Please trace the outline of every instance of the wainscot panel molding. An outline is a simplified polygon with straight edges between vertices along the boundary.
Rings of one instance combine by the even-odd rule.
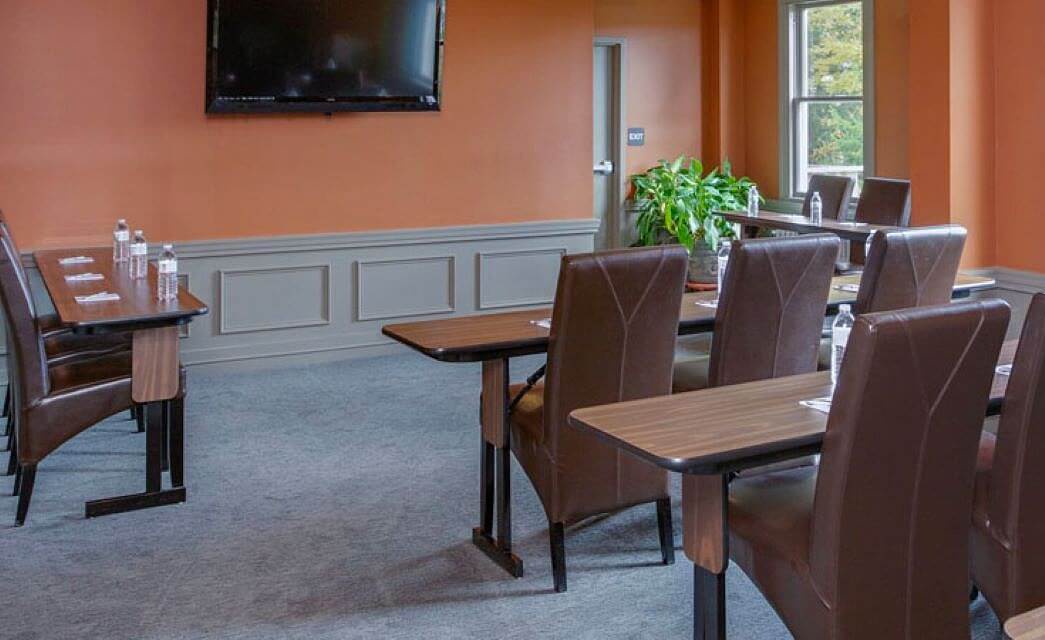
[[[176,244],[182,281],[210,308],[210,314],[193,322],[181,345],[185,365],[256,361],[279,358],[310,361],[401,352],[406,349],[379,334],[383,323],[474,314],[550,303],[555,289],[561,255],[591,251],[598,220],[586,219],[318,235],[214,240]],[[30,253],[22,257],[29,271],[40,314],[54,312]],[[150,257],[157,258],[158,244]]]
[[[568,253],[566,246],[552,249],[520,250],[488,252],[481,252],[478,256],[479,292],[477,305],[480,310],[502,309],[522,306],[551,304],[554,299],[558,272],[562,257]],[[514,282],[512,287],[503,286],[507,282]]]

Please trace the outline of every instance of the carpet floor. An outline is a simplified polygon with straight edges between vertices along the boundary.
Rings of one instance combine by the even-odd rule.
[[[513,478],[515,548],[526,564],[526,577],[512,580],[469,543],[478,512],[478,365],[442,365],[413,354],[304,367],[233,374],[204,370],[190,371],[186,422],[188,503],[85,521],[83,501],[138,491],[144,482],[144,439],[123,416],[114,417],[67,443],[40,466],[32,508],[26,526],[15,529],[10,477],[0,481],[0,638],[14,640],[81,638],[131,639],[454,638],[688,638],[691,634],[691,565],[680,552],[675,566],[660,566],[654,506],[650,505],[585,523],[567,530],[568,594],[552,593],[546,522],[536,496],[518,467]],[[727,580],[729,637],[753,640],[788,638],[789,634],[754,586],[734,567]],[[1001,639],[997,620],[982,598],[969,609],[976,640]],[[516,379],[536,368],[535,360],[513,364]],[[676,537],[681,520],[676,499]]]

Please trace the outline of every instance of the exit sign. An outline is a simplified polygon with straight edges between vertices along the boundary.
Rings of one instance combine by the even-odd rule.
[[[628,146],[644,146],[646,136],[644,128],[629,128],[627,131],[627,142]]]

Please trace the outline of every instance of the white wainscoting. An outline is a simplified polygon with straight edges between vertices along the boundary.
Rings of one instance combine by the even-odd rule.
[[[400,321],[439,318],[547,304],[553,299],[561,255],[591,251],[598,222],[590,218],[529,223],[180,243],[176,246],[183,283],[211,308],[209,314],[193,322],[182,343],[183,362],[188,365],[253,361],[279,357],[324,358],[369,355],[407,349],[391,342],[379,332],[384,324]],[[23,258],[30,269],[40,314],[51,312],[51,305],[30,257]]]

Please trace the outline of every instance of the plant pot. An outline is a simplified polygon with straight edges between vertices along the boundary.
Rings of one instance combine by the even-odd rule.
[[[693,283],[704,284],[717,284],[718,270],[717,255],[706,242],[701,241],[696,244],[690,253],[688,271],[688,280]]]

